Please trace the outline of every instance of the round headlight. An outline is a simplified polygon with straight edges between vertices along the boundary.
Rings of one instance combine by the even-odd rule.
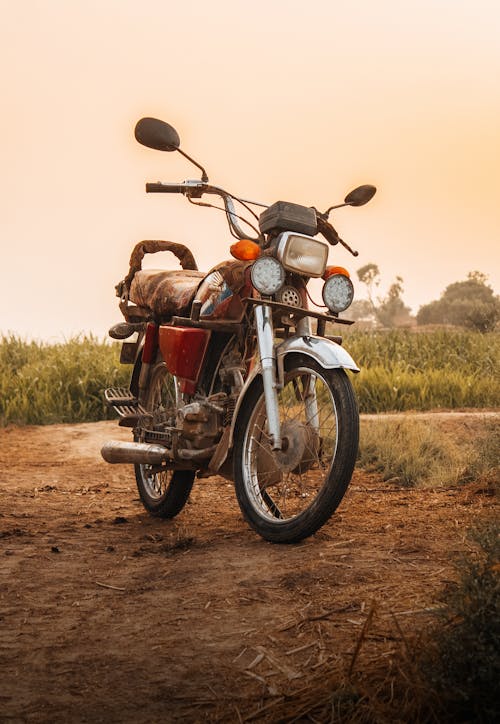
[[[330,311],[336,313],[342,312],[350,306],[353,300],[354,294],[354,289],[350,278],[342,274],[334,274],[327,279],[324,285],[322,294],[324,302]]]
[[[251,278],[253,286],[262,294],[267,295],[274,295],[283,285],[285,281],[285,272],[283,267],[277,259],[269,256],[263,256],[255,261],[251,269]]]

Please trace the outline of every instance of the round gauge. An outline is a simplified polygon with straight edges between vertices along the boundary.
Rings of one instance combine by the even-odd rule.
[[[342,274],[334,274],[328,278],[324,285],[322,294],[324,302],[331,312],[338,313],[348,308],[352,303],[354,295],[354,289],[350,278]]]
[[[269,256],[262,256],[254,262],[251,271],[251,278],[253,286],[262,294],[267,295],[274,295],[283,286],[285,279],[285,272],[283,267],[277,259]]]
[[[295,307],[302,307],[302,299],[300,294],[296,288],[292,286],[287,285],[282,287],[277,296],[279,302]]]

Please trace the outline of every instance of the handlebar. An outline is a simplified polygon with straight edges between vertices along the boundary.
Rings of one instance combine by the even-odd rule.
[[[241,217],[236,213],[232,195],[220,187],[213,186],[204,181],[195,179],[196,180],[187,180],[181,183],[173,183],[151,182],[146,183],[146,193],[181,193],[187,196],[189,200],[201,198],[205,194],[212,194],[220,196],[223,200],[226,213],[229,225],[235,236],[240,239],[246,239],[250,238],[247,232],[240,225],[238,221]]]
[[[146,185],[146,193],[184,193],[186,188],[184,184],[164,183],[158,182],[154,183],[149,181]]]
[[[235,211],[232,195],[221,188],[199,180],[188,180],[181,183],[173,183],[151,182],[146,183],[146,193],[181,193],[191,198],[199,198],[204,194],[215,194],[219,196],[223,199],[226,212],[229,224],[235,235],[240,239],[245,239],[249,238],[248,233],[242,228],[238,222],[239,216]],[[318,231],[331,245],[342,244],[353,256],[358,256],[358,252],[350,248],[348,244],[341,239],[333,226],[320,214],[316,211],[317,219]]]

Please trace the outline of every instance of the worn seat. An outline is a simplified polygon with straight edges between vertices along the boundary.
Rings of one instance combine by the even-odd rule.
[[[197,290],[205,274],[195,270],[163,270],[141,269],[135,273],[130,285],[129,300],[140,307],[150,309],[156,317],[169,318],[174,315],[189,316],[191,305]]]

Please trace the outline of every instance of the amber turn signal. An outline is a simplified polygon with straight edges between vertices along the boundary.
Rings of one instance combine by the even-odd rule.
[[[322,277],[325,281],[330,277],[335,274],[341,274],[350,278],[350,274],[349,274],[348,270],[343,267],[339,266],[327,266]]]
[[[256,259],[260,256],[261,252],[259,245],[252,241],[248,240],[241,240],[231,245],[230,250],[231,255],[237,259],[247,261]]]

